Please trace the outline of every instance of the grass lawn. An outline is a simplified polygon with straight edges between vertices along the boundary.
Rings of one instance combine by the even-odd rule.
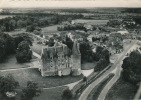
[[[83,70],[87,70],[92,69],[96,66],[97,62],[96,61],[94,62],[86,62],[82,63],[81,68]]]
[[[32,50],[40,55],[41,55],[42,47],[47,47],[45,45],[41,44],[37,44],[38,41],[34,39],[34,41],[31,47]]]
[[[47,47],[45,45],[41,44],[37,44],[38,40],[34,39],[33,43],[31,47],[32,50],[40,55],[41,55],[42,47]]]
[[[42,47],[43,45],[42,44],[38,44],[34,42],[32,46],[31,47],[32,50],[40,55],[41,55]]]
[[[88,96],[87,100],[97,100],[98,97],[105,85],[111,80],[114,75],[115,74],[110,74],[109,77],[108,77],[105,79],[99,84],[94,88]],[[113,98],[113,100],[114,100],[114,99]]]
[[[120,76],[120,78],[113,86],[109,91],[109,92],[106,97],[106,100],[133,100],[134,97],[138,88],[138,87],[133,85],[128,82],[124,81]]]
[[[68,88],[69,87],[63,86],[61,87],[60,87],[49,89],[43,89],[40,95],[41,96],[34,97],[33,100],[62,100],[61,96],[64,90]],[[19,90],[15,90],[17,94],[15,98],[15,100],[20,100],[22,92],[22,90],[17,89]],[[0,100],[8,100],[6,99],[5,99],[0,96]]]
[[[43,90],[43,91],[39,97],[36,97],[32,100],[62,100],[61,96],[64,90],[68,88],[69,87],[56,87],[58,88],[49,89]]]
[[[64,85],[78,81],[83,78],[83,75],[77,76],[67,76],[61,77],[57,76],[47,77],[42,77],[40,72],[37,70],[39,69],[33,68],[29,69],[15,70],[9,71],[5,71],[0,73],[0,75],[5,75],[9,74],[13,75],[13,76],[20,84],[20,88],[25,87],[28,80],[29,81],[33,81],[38,83],[39,87],[45,88],[59,86]]]
[[[17,61],[15,55],[16,54],[12,54],[12,55],[7,56],[4,62],[0,63],[0,70],[8,69],[12,69],[23,68],[30,67],[31,65],[31,63],[27,63],[21,64],[17,63]]]

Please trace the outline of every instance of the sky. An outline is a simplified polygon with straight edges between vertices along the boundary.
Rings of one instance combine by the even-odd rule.
[[[14,8],[20,7],[24,8],[37,7],[58,7],[56,8],[60,7],[63,8],[61,7],[76,8],[91,7],[141,7],[141,0],[0,0],[0,8],[8,8],[6,7],[11,8],[11,7]]]

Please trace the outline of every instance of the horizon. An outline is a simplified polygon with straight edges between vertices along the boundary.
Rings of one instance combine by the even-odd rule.
[[[98,9],[101,8],[99,9],[110,8],[108,9],[113,8],[117,9],[126,8],[137,8],[141,9],[141,7],[2,7],[4,8],[0,8],[1,9],[17,9],[15,8],[22,9],[36,9],[34,8],[39,9]]]
[[[89,1],[83,0],[78,0],[74,1],[74,0],[73,1],[69,0],[29,0],[31,1],[27,0],[4,0],[0,1],[0,8],[113,8],[111,7],[118,8],[141,8],[141,0],[104,0],[106,1],[102,0],[87,0]]]

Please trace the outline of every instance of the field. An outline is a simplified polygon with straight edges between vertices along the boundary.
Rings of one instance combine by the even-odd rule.
[[[96,24],[101,25],[105,24],[109,21],[107,20],[90,20],[80,19],[76,19],[78,20],[73,20],[77,23],[84,23],[94,25],[98,25]]]
[[[12,36],[12,35],[16,35],[20,33],[25,33],[26,30],[24,28],[20,29],[15,29],[14,31],[8,32],[4,32],[7,33]]]
[[[42,77],[40,71],[39,73],[38,69],[34,68],[29,68],[31,69],[14,70],[10,71],[5,71],[0,73],[0,75],[5,75],[9,74],[13,75],[13,76],[20,84],[20,88],[22,88],[26,86],[27,81],[33,81],[38,83],[39,87],[43,88],[47,88],[52,87],[64,85],[78,81],[81,79],[82,79],[83,75],[77,76],[67,76],[61,77],[57,76],[49,77]]]
[[[125,81],[120,77],[120,78],[113,86],[109,91],[109,93],[107,95],[105,100],[133,100],[134,97],[138,88],[136,88],[138,87],[131,84],[130,83]]]
[[[6,60],[4,62],[0,63],[0,70],[9,69],[13,69],[22,68],[26,68],[32,66],[30,62],[28,63],[21,64],[17,63],[17,62],[16,58],[14,54],[7,56]]]
[[[14,17],[11,15],[0,15],[0,19],[3,19],[9,17]]]
[[[81,67],[83,71],[84,70],[88,70],[92,69],[96,66],[97,62],[91,62],[93,63],[88,62],[84,62]]]
[[[39,97],[36,97],[32,100],[62,100],[61,96],[64,90],[68,88],[69,87],[56,87],[58,88],[49,89],[43,90],[43,91]]]
[[[46,35],[47,34],[59,32],[57,29],[58,28],[56,27],[60,25],[53,25],[54,26],[50,26],[42,28],[42,32],[44,33],[44,31]]]
[[[34,42],[32,46],[31,47],[32,50],[40,55],[41,55],[41,53],[43,45],[42,44],[38,44]]]
[[[64,90],[68,88],[69,87],[63,86],[62,87],[58,87],[49,89],[41,89],[42,92],[41,92],[40,96],[37,96],[32,99],[35,100],[62,100],[61,96]],[[20,100],[22,92],[22,90],[18,89],[15,90],[17,94],[14,100],[19,100]],[[2,98],[1,94],[0,96],[0,100],[12,100],[14,99],[6,99]]]

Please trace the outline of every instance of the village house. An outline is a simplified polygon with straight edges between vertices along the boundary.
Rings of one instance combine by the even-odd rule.
[[[84,24],[84,26],[87,30],[91,30],[92,31],[93,30],[93,26],[88,24]]]
[[[114,33],[110,33],[108,44],[109,50],[111,53],[111,54],[115,53],[119,53],[123,51],[123,39],[121,34],[116,32]]]
[[[124,29],[122,29],[118,31],[116,32],[119,33],[122,35],[129,34],[128,30]]]
[[[124,19],[123,22],[124,24],[128,24],[128,25],[132,24],[136,24],[134,20],[133,22],[133,19]]]
[[[41,75],[44,76],[51,76],[60,75],[58,76],[71,75],[69,74],[76,76],[81,74],[81,55],[79,49],[79,43],[76,41],[74,41],[73,47],[71,52],[66,45],[58,42],[57,41],[53,47],[46,47],[42,48],[41,60],[40,61],[41,65],[39,69],[41,71]]]

